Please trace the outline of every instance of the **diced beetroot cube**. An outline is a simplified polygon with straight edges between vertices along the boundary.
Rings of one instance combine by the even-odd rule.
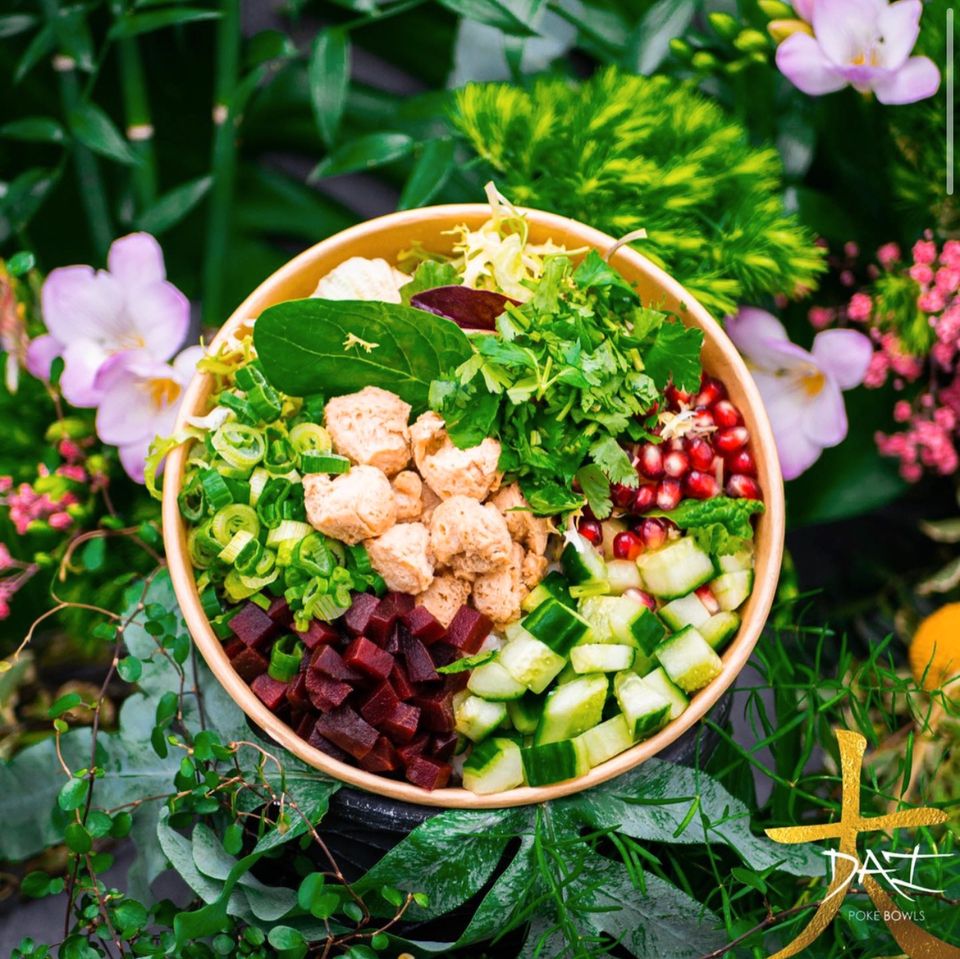
[[[307,712],[302,715],[296,726],[296,732],[299,737],[303,739],[308,740],[313,730],[316,719],[315,713]]]
[[[394,710],[401,703],[389,682],[383,681],[371,694],[364,703],[360,711],[362,716],[372,725],[379,728],[383,722]]]
[[[411,682],[416,683],[430,682],[439,679],[430,653],[422,642],[411,634],[401,636],[401,651],[405,661],[407,674]]]
[[[454,714],[452,702],[452,697],[447,693],[442,691],[435,693],[416,696],[411,703],[421,710],[420,727],[436,732],[450,732],[454,727]]]
[[[364,634],[379,644],[383,644],[400,615],[394,603],[388,596],[380,600],[377,606],[369,616]]]
[[[354,689],[348,684],[330,677],[317,670],[309,669],[305,675],[305,689],[313,706],[322,712],[329,712],[342,704]]]
[[[395,656],[399,654],[401,646],[401,638],[403,634],[408,632],[402,623],[396,622],[381,644],[382,648],[386,651]]]
[[[385,718],[381,724],[381,728],[395,743],[408,743],[414,736],[418,730],[420,718],[420,711],[417,707],[402,702],[397,705],[389,716]]]
[[[415,694],[415,690],[402,666],[398,662],[394,667],[390,675],[390,681],[399,699],[404,701],[409,699]]]
[[[286,694],[289,703],[292,709],[297,709],[301,710],[305,709],[309,706],[310,702],[306,684],[307,673],[303,672],[299,672],[293,680],[289,683]]]
[[[359,761],[361,767],[369,772],[382,773],[395,771],[399,765],[399,758],[393,745],[386,737],[381,735],[372,750]]]
[[[443,761],[449,760],[454,754],[459,737],[456,732],[451,732],[434,735],[426,752],[433,758]]]
[[[405,776],[411,783],[427,790],[431,790],[444,787],[448,783],[451,772],[451,766],[444,762],[437,762],[422,756],[417,756],[406,767]]]
[[[389,676],[394,665],[394,657],[363,636],[358,636],[349,646],[346,650],[343,658],[346,664],[359,670],[365,674],[375,679],[385,679]]]
[[[345,682],[358,682],[361,678],[361,674],[347,665],[339,653],[328,645],[322,645],[314,654],[310,663],[310,669],[317,670],[332,678]]]
[[[425,734],[421,734],[405,745],[397,747],[397,753],[402,763],[406,766],[423,753],[429,744],[429,737]]]
[[[430,647],[431,656],[436,666],[443,666],[448,665],[461,657],[461,652],[457,649],[445,642],[439,642]]]
[[[317,724],[313,723],[312,729],[306,738],[309,744],[330,756],[342,762],[350,762],[350,755],[325,737],[317,729]]]
[[[487,616],[468,606],[464,605],[456,613],[447,631],[447,642],[461,651],[471,655],[477,652],[492,628],[492,622]]]
[[[249,683],[257,676],[267,671],[269,665],[268,660],[256,650],[247,646],[239,639],[234,639],[223,648],[230,660],[233,667],[240,677]]]
[[[353,595],[352,605],[342,617],[342,622],[347,631],[354,636],[359,636],[365,634],[370,617],[381,601],[374,595],[367,593]]]
[[[242,609],[229,620],[228,625],[233,632],[246,646],[254,648],[261,648],[281,631],[280,625],[270,618],[266,612],[254,603],[247,603]]]
[[[313,650],[322,644],[337,643],[340,638],[339,633],[329,624],[317,619],[311,621],[307,629],[303,632],[297,631],[297,635],[308,650]]]
[[[450,674],[444,676],[444,691],[452,695],[466,688],[470,674],[467,670],[462,672]]]
[[[356,759],[362,759],[373,748],[380,734],[350,707],[344,705],[318,719],[316,726],[316,732],[347,752]]]
[[[273,598],[266,612],[271,619],[282,626],[288,628],[292,625],[293,617],[286,599],[282,596]]]
[[[443,639],[446,631],[440,622],[425,606],[415,606],[414,608],[403,614],[402,618],[404,623],[413,635],[428,645]]]
[[[277,712],[286,699],[287,684],[274,679],[267,673],[263,673],[255,678],[250,685],[257,697],[273,712]]]

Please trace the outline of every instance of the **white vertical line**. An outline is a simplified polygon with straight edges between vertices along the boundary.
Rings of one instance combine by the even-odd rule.
[[[954,192],[954,91],[955,74],[954,51],[954,10],[951,6],[946,12],[946,155],[946,194],[952,196]]]

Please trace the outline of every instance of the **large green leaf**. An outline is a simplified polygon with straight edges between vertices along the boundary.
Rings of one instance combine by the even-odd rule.
[[[53,143],[63,143],[66,138],[65,132],[59,123],[49,117],[27,117],[4,124],[0,129],[0,137],[28,142]]]
[[[209,191],[213,181],[212,176],[202,176],[184,183],[164,194],[138,216],[136,222],[139,229],[158,235],[173,227],[188,215],[203,199]]]
[[[97,105],[86,100],[69,112],[68,120],[71,131],[77,140],[94,152],[123,164],[132,165],[139,163],[138,158],[108,115]]]
[[[330,28],[317,34],[312,47],[308,68],[308,79],[311,103],[322,140],[328,147],[332,145],[336,137],[345,104],[350,75],[350,47],[347,32],[338,28]]]
[[[658,0],[646,12],[634,30],[630,51],[631,67],[635,72],[646,75],[652,75],[668,55],[670,39],[682,36],[692,19],[697,7],[697,0]]]
[[[441,190],[451,173],[454,160],[454,145],[452,139],[432,139],[425,144],[404,186],[398,205],[398,209],[405,210],[425,205]]]
[[[168,27],[209,20],[217,19],[222,15],[217,11],[181,6],[154,11],[124,14],[112,27],[109,34],[112,39],[117,39],[131,37]]]
[[[516,4],[499,0],[440,0],[441,4],[460,16],[497,28],[507,34],[515,36],[529,36],[535,33],[528,22],[541,4]],[[520,16],[514,9],[515,5],[522,7]]]
[[[395,132],[370,133],[346,142],[323,160],[310,174],[310,180],[373,169],[402,158],[410,153],[414,146],[414,140],[406,134]]]

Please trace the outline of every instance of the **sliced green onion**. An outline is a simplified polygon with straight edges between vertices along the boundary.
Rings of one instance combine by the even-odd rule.
[[[292,427],[289,435],[290,441],[296,452],[301,453],[311,452],[318,453],[329,453],[332,448],[331,438],[325,428],[317,424],[309,422],[302,422]]]
[[[284,432],[274,427],[267,427],[265,434],[266,449],[263,458],[264,465],[271,474],[285,474],[296,467],[296,455],[292,445]]]
[[[310,421],[319,423],[323,421],[326,402],[326,397],[322,394],[315,394],[303,398],[303,412]]]
[[[266,470],[261,467],[256,467],[250,477],[249,483],[250,487],[250,497],[249,502],[251,506],[256,506],[263,490],[270,478],[270,474]]]
[[[306,510],[302,490],[298,488],[298,492],[291,494],[281,505],[281,515],[284,520],[293,519],[291,520],[306,521]]]
[[[349,459],[335,454],[321,454],[309,452],[305,452],[300,455],[300,468],[303,473],[323,473],[342,474],[349,470],[351,465]]]
[[[280,682],[288,682],[295,677],[300,667],[304,649],[303,645],[291,635],[280,637],[272,647],[268,672],[270,677]]]
[[[264,457],[266,450],[266,439],[261,431],[251,426],[235,422],[224,423],[214,434],[211,441],[215,450],[232,466],[240,468],[251,468],[257,465]]]
[[[215,562],[222,546],[211,534],[210,529],[211,524],[209,522],[198,527],[192,528],[188,534],[187,541],[188,552],[193,566],[200,569],[205,569]]]
[[[248,390],[247,398],[254,412],[259,420],[268,423],[274,422],[280,417],[282,409],[282,402],[279,394],[267,383],[255,385]]]
[[[227,478],[225,477],[226,484],[231,493],[232,498],[234,503],[239,503],[245,505],[249,505],[250,495],[250,484],[247,480]]]
[[[261,593],[256,593],[249,598],[251,602],[258,606],[265,611],[269,609],[271,602],[270,598]]]
[[[254,539],[244,545],[239,554],[233,560],[234,567],[243,575],[255,576],[266,574],[274,566],[271,560],[268,568],[264,568],[261,574],[260,567],[264,551],[262,546],[258,540]]]
[[[234,503],[218,511],[212,522],[212,534],[222,547],[227,545],[238,531],[246,531],[252,538],[258,536],[260,524],[255,510],[246,504]]]
[[[232,609],[210,620],[210,624],[216,636],[222,640],[230,638],[233,634],[228,621],[236,614]]]
[[[286,541],[299,541],[314,533],[314,529],[308,523],[292,520],[284,520],[276,527],[268,532],[266,542],[267,547],[275,547]]]
[[[199,474],[208,512],[214,512],[232,503],[233,499],[224,479],[217,470],[210,468]]]
[[[221,603],[217,594],[216,590],[213,586],[209,586],[201,593],[200,598],[201,606],[205,615],[211,620],[217,616],[223,611]]]
[[[267,381],[260,367],[255,362],[251,362],[237,368],[235,378],[237,386],[244,391],[248,391],[258,385],[265,385]]]
[[[256,505],[256,512],[262,523],[269,528],[273,528],[279,525],[282,519],[282,503],[293,493],[293,485],[289,480],[279,477],[271,477],[259,494]]]
[[[194,473],[180,492],[178,496],[178,503],[181,514],[186,520],[192,523],[198,521],[204,515],[206,500],[199,473]]]
[[[312,533],[297,543],[293,553],[293,565],[309,573],[314,576],[329,577],[336,567],[336,562],[332,553],[325,543],[323,536],[318,533]]]
[[[232,603],[247,599],[267,586],[280,574],[276,571],[270,575],[263,577],[250,577],[242,575],[234,568],[229,571],[224,580],[224,590],[227,597]]]
[[[258,421],[258,417],[250,401],[246,398],[234,392],[228,391],[223,391],[220,395],[218,399],[219,404],[231,410],[236,416],[240,422],[249,425],[254,425]]]
[[[259,544],[250,532],[241,529],[232,536],[228,543],[221,551],[218,555],[218,559],[225,563],[233,565],[244,550],[251,547],[259,551]]]

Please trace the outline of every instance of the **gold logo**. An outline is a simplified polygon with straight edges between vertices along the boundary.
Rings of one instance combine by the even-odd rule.
[[[817,939],[835,918],[856,873],[860,872],[862,885],[897,943],[909,959],[960,959],[960,950],[925,932],[900,910],[894,901],[860,863],[857,847],[858,836],[874,832],[940,824],[948,820],[946,812],[929,808],[917,808],[869,818],[862,817],[859,803],[862,762],[867,740],[858,733],[839,730],[837,734],[842,768],[842,794],[840,819],[832,824],[767,829],[765,834],[778,843],[795,844],[834,838],[839,839],[839,849],[831,855],[833,874],[827,893],[807,926],[791,943],[769,959],[780,959],[795,956]],[[904,883],[914,889],[922,888]],[[915,864],[917,852],[912,857]]]

